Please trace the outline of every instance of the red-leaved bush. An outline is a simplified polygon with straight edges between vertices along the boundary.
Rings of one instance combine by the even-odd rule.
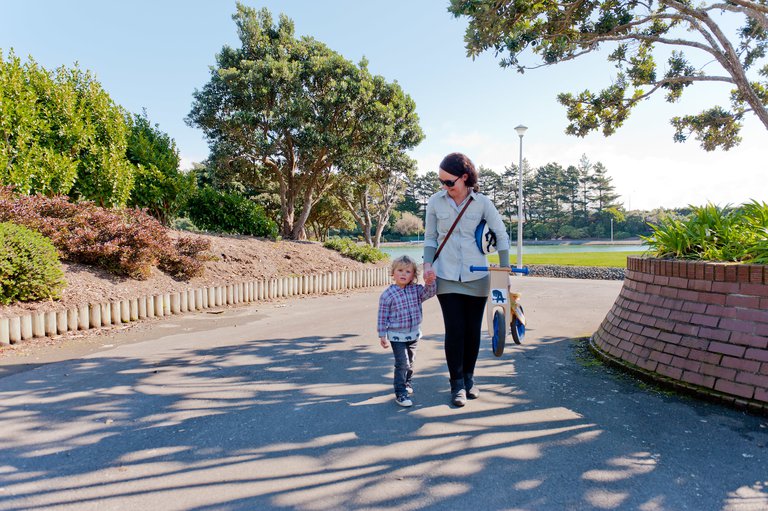
[[[204,239],[181,238],[174,242],[163,225],[145,212],[134,209],[107,209],[97,206],[92,202],[71,203],[66,196],[47,197],[40,195],[28,196],[14,193],[11,187],[0,187],[0,221],[10,221],[37,231],[50,239],[58,250],[63,260],[97,266],[105,269],[112,273],[142,280],[149,277],[152,268],[156,266],[177,278],[188,279],[201,274],[204,270],[203,261],[207,258],[203,253],[210,248],[210,243]]]

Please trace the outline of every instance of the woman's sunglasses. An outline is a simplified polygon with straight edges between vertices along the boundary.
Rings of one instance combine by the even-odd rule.
[[[449,187],[453,187],[459,179],[460,178],[457,178],[453,180],[446,180],[438,179],[441,184],[446,186]]]

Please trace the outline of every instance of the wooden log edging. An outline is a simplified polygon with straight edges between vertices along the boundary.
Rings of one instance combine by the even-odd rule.
[[[358,270],[331,272],[320,274],[284,276],[258,280],[223,284],[166,293],[160,293],[100,303],[92,303],[46,312],[36,312],[10,317],[0,317],[0,345],[16,344],[33,337],[56,336],[69,331],[97,329],[150,318],[156,318],[202,310],[218,306],[242,304],[305,295],[321,294],[367,287],[374,287],[389,284],[391,279],[388,266]]]
[[[697,395],[762,413],[768,413],[768,266],[690,261],[677,261],[630,257],[623,286],[615,302],[591,340],[591,346],[604,358],[609,359],[640,375]]]

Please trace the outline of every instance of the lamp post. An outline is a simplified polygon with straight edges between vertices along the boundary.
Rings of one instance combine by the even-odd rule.
[[[518,198],[517,211],[518,215],[517,236],[517,268],[522,268],[523,223],[524,223],[523,206],[523,178],[522,155],[522,143],[523,137],[528,128],[523,125],[519,125],[514,128],[518,135],[520,140],[519,147],[519,163],[518,172],[519,176],[518,183]]]

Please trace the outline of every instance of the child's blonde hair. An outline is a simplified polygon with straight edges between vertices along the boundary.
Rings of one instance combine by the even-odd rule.
[[[402,255],[392,261],[390,270],[390,274],[393,275],[396,269],[401,267],[408,266],[412,267],[414,273],[413,278],[411,282],[414,283],[418,281],[419,273],[419,269],[416,261],[407,255]]]

